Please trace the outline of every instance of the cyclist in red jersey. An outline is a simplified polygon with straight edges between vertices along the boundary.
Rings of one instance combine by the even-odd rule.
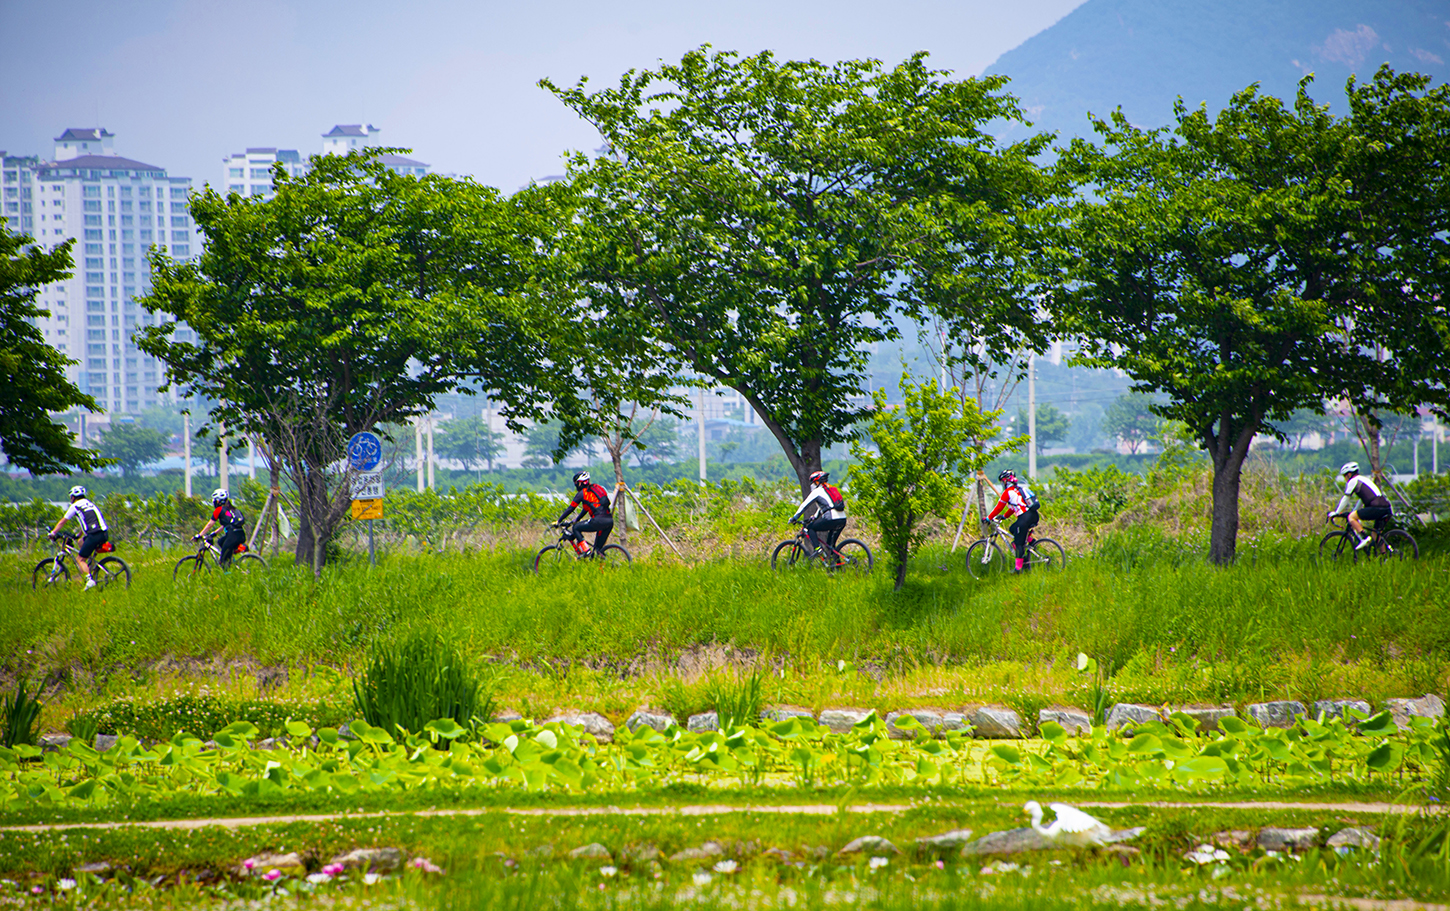
[[[1040,515],[1038,499],[1026,484],[1018,479],[1013,470],[1007,469],[999,473],[998,480],[1005,485],[996,505],[987,518],[991,520],[1004,510],[1016,519],[1010,527],[1013,536],[1015,560],[1014,572],[1021,572],[1024,566],[1026,542],[1029,530],[1038,524]]]
[[[582,539],[582,533],[595,531],[594,552],[601,555],[613,526],[613,522],[608,493],[603,486],[591,482],[590,476],[587,471],[579,471],[573,477],[576,494],[555,524],[562,526],[573,511],[578,507],[589,516],[574,523],[569,530],[572,539]]]

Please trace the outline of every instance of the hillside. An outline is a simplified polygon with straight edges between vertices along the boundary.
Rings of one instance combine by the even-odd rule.
[[[1087,111],[1103,117],[1120,105],[1131,122],[1144,127],[1166,125],[1178,96],[1191,107],[1206,101],[1212,110],[1221,107],[1233,93],[1257,81],[1264,92],[1290,99],[1298,80],[1310,72],[1317,78],[1310,94],[1342,111],[1343,86],[1352,73],[1366,80],[1385,62],[1397,70],[1425,72],[1443,82],[1450,57],[1450,6],[1440,0],[1276,0],[1267,4],[1250,0],[1218,0],[1208,3],[1185,0],[1089,0],[1060,21],[999,58],[985,72],[1012,77],[1010,91],[1019,97],[1038,129],[1055,130],[1063,137],[1091,133]],[[1027,132],[1018,126],[1003,137],[1019,139]]]

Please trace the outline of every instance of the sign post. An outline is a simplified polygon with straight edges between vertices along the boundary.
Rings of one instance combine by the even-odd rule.
[[[367,519],[369,532],[369,553],[370,565],[376,565],[373,520],[383,518],[384,484],[380,467],[382,456],[382,444],[378,436],[368,430],[353,435],[348,442],[346,449],[350,467],[353,472],[352,515],[355,520]]]

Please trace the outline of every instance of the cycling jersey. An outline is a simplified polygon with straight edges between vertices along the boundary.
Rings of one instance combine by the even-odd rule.
[[[1037,497],[1022,482],[1018,481],[1007,485],[1002,492],[996,505],[989,515],[988,519],[993,519],[1001,512],[1005,510],[1010,516],[1019,516],[1038,505]]]
[[[1344,490],[1344,494],[1334,512],[1339,515],[1345,513],[1353,502],[1352,498],[1357,496],[1362,504],[1361,508],[1382,509],[1392,509],[1392,504],[1379,488],[1370,478],[1358,474],[1349,479]]]
[[[87,498],[83,497],[72,502],[61,520],[63,524],[74,517],[79,520],[84,534],[88,535],[109,530],[108,526],[98,507]]]
[[[800,504],[794,514],[790,517],[790,521],[794,521],[798,517],[814,502],[818,508],[816,515],[818,517],[844,521],[846,517],[846,512],[844,508],[838,510],[834,509],[830,495],[824,487],[814,487]]]
[[[212,519],[228,531],[238,531],[244,528],[245,520],[244,515],[234,506],[229,503],[215,506]]]
[[[598,484],[589,484],[578,491],[558,520],[561,524],[576,507],[580,508],[592,518],[612,518],[608,493],[604,487]]]

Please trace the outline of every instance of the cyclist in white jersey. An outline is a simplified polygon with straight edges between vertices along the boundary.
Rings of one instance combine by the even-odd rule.
[[[109,540],[107,524],[98,506],[87,498],[87,489],[83,486],[77,485],[71,489],[69,496],[71,504],[49,534],[49,539],[54,539],[62,527],[74,516],[81,526],[83,537],[77,552],[77,562],[82,575],[86,577],[85,589],[95,588],[95,580],[90,577],[87,558]]]
[[[1371,537],[1365,534],[1363,521],[1374,520],[1377,529],[1382,528],[1384,520],[1393,514],[1392,504],[1371,478],[1360,475],[1358,463],[1350,460],[1341,467],[1340,474],[1346,481],[1344,493],[1338,505],[1326,515],[1331,516],[1344,514],[1356,496],[1363,504],[1348,514],[1348,521],[1359,537],[1356,549],[1362,549],[1371,541]]]

